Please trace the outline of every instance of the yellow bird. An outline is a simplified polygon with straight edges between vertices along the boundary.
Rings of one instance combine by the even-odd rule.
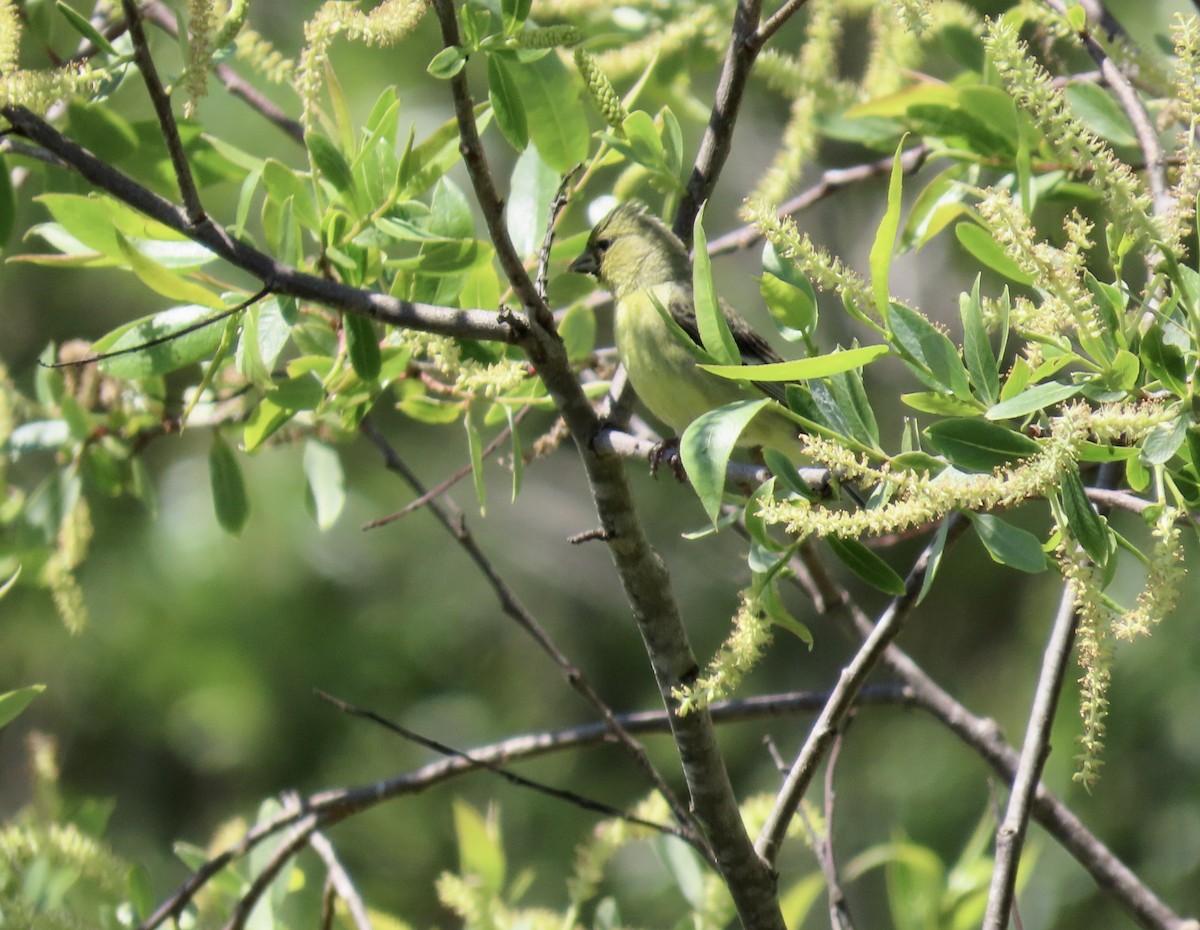
[[[656,300],[692,340],[701,345],[694,303],[692,265],[686,248],[677,236],[642,204],[635,201],[620,204],[595,226],[581,255],[569,267],[574,272],[594,275],[614,297],[616,310],[614,330],[617,350],[635,390],[652,415],[679,434],[701,413],[735,402],[768,396],[783,404],[784,384],[765,382],[746,383],[723,378],[699,368],[695,357],[683,346],[654,305]],[[763,408],[742,432],[738,446],[776,448],[794,461],[801,457],[800,428],[779,406],[772,404]],[[720,307],[745,365],[784,361],[737,312],[721,301]]]

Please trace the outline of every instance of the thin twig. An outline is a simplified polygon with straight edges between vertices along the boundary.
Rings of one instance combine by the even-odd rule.
[[[275,849],[249,887],[238,901],[225,925],[223,930],[243,930],[256,905],[278,875],[297,853],[309,843],[318,826],[318,818],[313,814],[296,823],[289,838]]]
[[[469,750],[470,760],[459,757],[438,760],[411,772],[358,787],[320,792],[291,805],[272,819],[255,824],[237,843],[205,862],[140,925],[139,930],[152,930],[168,920],[181,914],[195,896],[217,873],[255,848],[270,837],[298,825],[309,831],[329,828],[355,814],[392,799],[421,792],[478,769],[480,760],[503,761],[534,758],[550,753],[609,743],[612,731],[607,722],[601,721],[565,729],[514,737]],[[826,703],[827,693],[795,692],[733,701],[716,702],[708,708],[713,720],[723,723],[815,712]],[[618,716],[619,724],[633,734],[671,734],[673,721],[668,713],[657,709]],[[907,704],[911,696],[907,689],[890,686],[872,686],[859,694],[858,706]]]
[[[693,831],[694,825],[689,812],[650,761],[643,748],[623,727],[609,705],[602,699],[579,669],[575,667],[529,611],[476,542],[461,513],[453,514],[435,499],[430,499],[427,506],[446,530],[455,538],[491,585],[503,612],[517,623],[558,666],[566,680],[580,695],[610,726],[613,735],[634,760],[667,803],[680,826]],[[401,477],[422,497],[429,496],[421,481],[368,417],[363,420],[360,428],[382,454],[387,468]]]
[[[621,809],[570,790],[559,788],[518,774],[503,766],[489,760],[473,758],[471,754],[425,736],[390,720],[375,712],[359,708],[318,689],[316,695],[347,715],[370,721],[399,736],[449,758],[460,758],[501,777],[511,784],[569,803],[579,808],[641,826],[676,837],[686,842],[707,858],[710,852],[697,839],[696,834],[685,829],[640,818]]]
[[[1165,216],[1171,205],[1171,197],[1166,181],[1166,158],[1152,119],[1129,79],[1110,57],[1087,28],[1076,33],[1078,38],[1099,69],[1104,80],[1111,88],[1130,123],[1144,157],[1147,182],[1151,194],[1155,216]],[[1066,19],[1067,6],[1064,0],[1044,0],[1048,6]],[[1083,6],[1090,14],[1099,8],[1102,15],[1106,12],[1099,0]]]
[[[169,98],[159,77],[142,24],[142,15],[135,0],[122,0],[122,6],[127,23],[134,50],[134,58],[145,83],[155,111],[190,224],[195,227],[206,219],[206,214],[200,199],[188,158],[181,141]]]
[[[831,925],[836,930],[853,930],[847,901],[839,883],[836,861],[833,848],[833,835],[836,792],[834,786],[836,767],[844,741],[846,731],[853,719],[853,715],[848,715],[838,733],[830,750],[825,772],[824,795],[824,814],[825,826],[823,842],[824,855],[821,864],[826,876]]]
[[[392,325],[440,334],[519,344],[526,335],[522,322],[484,310],[465,310],[406,301],[382,293],[350,287],[339,282],[308,274],[277,260],[242,241],[234,239],[224,228],[208,219],[195,225],[185,210],[143,186],[71,140],[24,106],[0,106],[0,114],[23,136],[63,160],[91,184],[129,206],[210,249],[216,255],[258,279],[271,293],[313,302],[347,312],[360,314]]]
[[[470,461],[440,483],[429,489],[400,509],[386,516],[369,521],[360,528],[367,531],[379,528],[401,519],[411,513],[425,506],[432,500],[441,496],[473,472],[474,465]],[[532,407],[524,406],[513,417],[513,425],[506,425],[481,451],[480,456],[481,460],[486,460],[503,444],[511,437],[513,426],[520,423],[528,414]]]
[[[715,100],[693,169],[674,219],[674,231],[684,243],[691,245],[693,224],[702,204],[710,197],[731,149],[734,129],[751,70],[761,46],[754,43],[761,15],[762,0],[738,0],[730,39],[718,83]]]
[[[1071,589],[1065,585],[1044,656],[1020,757],[1004,819],[997,831],[995,862],[983,926],[984,930],[1007,930],[1013,902],[1017,870],[1033,799],[1049,749],[1049,736],[1074,639],[1075,617],[1075,599]]]
[[[287,115],[283,110],[244,78],[225,61],[216,65],[215,72],[218,78],[230,93],[241,99],[255,111],[298,143],[304,145],[304,133],[303,124]],[[178,38],[178,24],[173,14],[158,0],[148,0],[142,4],[143,14],[148,21],[174,38]]]
[[[548,301],[548,282],[550,259],[558,218],[567,205],[570,197],[572,182],[582,169],[582,165],[577,165],[563,176],[558,189],[548,208],[546,229],[539,255],[535,283],[535,288],[543,302]]]
[[[932,541],[916,559],[905,582],[905,593],[893,599],[849,664],[844,668],[827,704],[811,729],[808,737],[796,759],[755,844],[757,852],[768,863],[776,862],[789,822],[816,772],[820,762],[868,675],[881,659],[888,644],[898,635],[920,592],[933,552]],[[950,522],[947,538],[961,534],[969,524],[965,517],[954,513],[945,518]]]
[[[373,930],[368,912],[362,898],[328,838],[319,831],[314,831],[309,838],[309,845],[325,864],[330,886],[345,903],[351,918],[357,930]]]
[[[893,155],[876,161],[842,168],[826,169],[816,183],[780,206],[777,212],[781,218],[791,216],[809,208],[821,200],[852,185],[874,178],[888,176],[893,168]],[[755,225],[747,225],[708,241],[709,255],[718,255],[746,249],[761,241],[762,235]],[[913,174],[921,168],[931,151],[928,145],[921,144],[905,150],[900,157],[901,169],[904,174]]]
[[[808,0],[788,0],[757,29],[753,41],[760,48],[766,44]]]
[[[1180,917],[1105,846],[1060,799],[1040,784],[1031,815],[1090,873],[1098,887],[1110,895],[1145,930],[1200,930],[1200,921]],[[1017,771],[1020,755],[1005,741],[995,721],[975,715],[936,683],[911,657],[893,643],[886,649],[882,663],[911,690],[916,705],[934,717],[987,762],[1009,784]],[[813,582],[821,589],[825,601],[835,612],[844,613],[860,637],[868,637],[876,626],[845,588],[833,579],[813,546],[803,546],[799,553]]]

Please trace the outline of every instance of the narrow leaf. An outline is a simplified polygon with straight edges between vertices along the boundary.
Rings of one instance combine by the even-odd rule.
[[[703,345],[717,360],[728,365],[735,365],[740,359],[740,353],[720,306],[716,293],[705,235],[702,226],[704,211],[702,206],[696,216],[693,228],[695,254],[693,274],[693,287],[697,324]]]
[[[345,478],[338,453],[331,445],[310,439],[305,446],[303,457],[303,465],[307,483],[307,502],[319,528],[326,531],[333,525],[342,511],[345,501]]]
[[[369,318],[356,314],[346,313],[343,318],[348,353],[354,370],[364,381],[371,382],[379,377],[382,362],[379,342],[373,323]]]
[[[1063,474],[1060,486],[1060,497],[1069,530],[1095,564],[1102,567],[1107,563],[1111,548],[1111,535],[1106,522],[1099,514],[1087,497],[1078,468],[1071,468]]]
[[[925,434],[931,446],[946,457],[954,465],[970,471],[989,472],[998,467],[1012,464],[1039,451],[1039,445],[1032,439],[998,424],[978,419],[957,418],[939,421],[926,429]]]
[[[730,456],[742,432],[757,413],[770,402],[768,398],[757,400],[739,401],[704,413],[690,424],[681,436],[680,453],[684,468],[708,515],[715,525],[719,514],[725,481],[725,475]]]
[[[901,158],[904,142],[903,138],[895,151],[887,196],[887,208],[878,228],[869,256],[869,266],[877,310],[883,319],[888,319],[890,307],[890,290],[889,285],[890,265],[900,225],[903,170]]]
[[[209,461],[210,479],[215,513],[220,526],[233,536],[240,535],[249,517],[249,502],[240,465],[231,448],[219,434],[214,434],[214,441],[210,451]]]
[[[45,690],[45,685],[38,684],[10,691],[0,695],[0,728],[4,727],[24,711],[30,702]]]
[[[1029,388],[991,407],[985,414],[988,420],[998,420],[1024,417],[1032,413],[1054,405],[1079,393],[1083,384],[1067,384],[1059,382],[1046,382]]]
[[[881,558],[857,540],[846,539],[830,536],[826,540],[833,552],[853,573],[866,582],[884,593],[894,596],[902,596],[906,591],[904,580]]]
[[[977,534],[994,561],[1027,573],[1041,573],[1047,566],[1045,554],[1037,538],[1032,534],[989,514],[974,514],[968,512]]]
[[[836,351],[825,355],[785,362],[759,365],[717,365],[703,364],[699,367],[718,376],[735,380],[750,380],[768,382],[785,382],[822,378],[859,368],[889,353],[887,345],[873,345],[852,349]]]

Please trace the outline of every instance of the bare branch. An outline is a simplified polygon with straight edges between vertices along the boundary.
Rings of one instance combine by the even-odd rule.
[[[1075,618],[1074,594],[1065,585],[1044,656],[1019,763],[1014,778],[1005,816],[997,831],[995,862],[983,926],[984,930],[1004,930],[1008,927],[1015,889],[1016,875],[1033,799],[1049,749],[1050,730],[1074,640]]]
[[[1039,785],[1031,814],[1092,876],[1099,887],[1110,895],[1141,926],[1149,930],[1200,930],[1200,921],[1179,916],[1147,886],[1083,824],[1075,814],[1043,785]],[[1008,783],[1012,782],[1019,764],[1019,754],[1006,742],[994,721],[975,715],[929,677],[917,663],[893,643],[884,653],[883,663],[911,692],[916,704],[942,723],[966,745],[979,754]],[[832,578],[813,547],[801,547],[800,555],[813,581],[822,591],[824,600],[833,610],[845,613],[860,637],[868,637],[876,626],[846,590]]]
[[[207,219],[179,133],[169,98],[158,75],[143,28],[141,14],[136,0],[121,0],[134,50],[134,59],[147,87],[172,164],[182,199],[186,209],[190,225],[196,226]]]
[[[691,815],[650,761],[643,747],[623,727],[609,705],[601,698],[581,671],[567,657],[524,605],[474,539],[461,512],[452,516],[447,508],[429,496],[419,479],[375,426],[371,418],[364,418],[360,429],[375,445],[383,456],[387,467],[408,483],[421,498],[428,498],[429,508],[442,525],[458,542],[491,585],[503,612],[517,623],[556,664],[566,680],[609,726],[612,734],[632,757],[667,803],[681,828],[688,832],[689,838],[703,849],[704,844],[696,833]]]
[[[779,207],[778,214],[781,218],[793,215],[811,207],[821,200],[850,186],[877,177],[887,177],[893,169],[893,155],[875,161],[843,168],[827,169],[816,183]],[[762,236],[756,226],[748,225],[708,241],[709,255],[717,255],[746,249],[761,241]],[[901,169],[904,174],[912,174],[919,170],[929,156],[930,148],[926,145],[918,145],[904,151],[901,156]]]
[[[816,773],[817,768],[870,672],[882,658],[889,643],[898,635],[920,592],[934,550],[932,541],[917,558],[905,582],[905,593],[893,599],[852,660],[842,671],[839,681],[796,759],[756,842],[756,850],[769,864],[776,861],[791,818]],[[951,522],[946,539],[960,535],[969,524],[964,516],[954,513],[945,519]]]
[[[694,220],[702,205],[711,195],[731,149],[733,132],[751,70],[761,46],[754,41],[761,14],[761,0],[739,0],[736,11],[730,40],[719,80],[713,109],[690,177],[674,220],[674,231],[684,243],[690,245]]]
[[[332,844],[324,834],[315,830],[309,838],[309,845],[325,864],[330,884],[337,894],[345,903],[356,930],[372,930],[372,925],[365,905],[362,898],[338,856]]]

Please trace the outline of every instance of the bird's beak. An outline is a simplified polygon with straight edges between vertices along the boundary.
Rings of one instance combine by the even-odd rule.
[[[579,274],[588,274],[595,275],[599,272],[599,267],[595,253],[590,249],[585,251],[569,265],[569,270]]]

